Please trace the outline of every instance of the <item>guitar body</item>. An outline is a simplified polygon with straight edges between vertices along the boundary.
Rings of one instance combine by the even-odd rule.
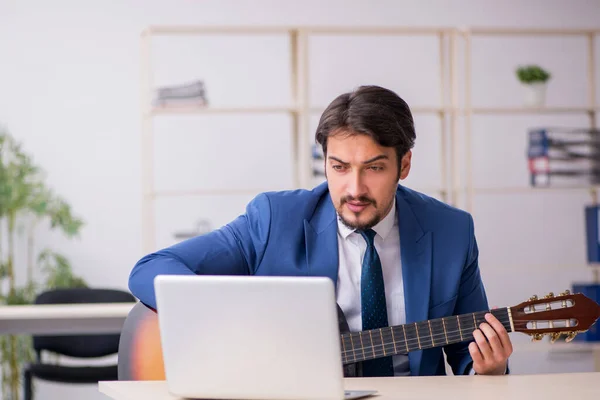
[[[165,380],[164,364],[157,313],[143,304],[138,302],[133,308],[126,319],[120,337],[118,360],[118,380]],[[355,377],[360,376],[360,363],[350,363],[343,366],[344,377]],[[342,309],[337,305],[339,330],[341,334],[349,332],[348,324]]]
[[[118,380],[165,380],[164,363],[163,358],[157,312],[139,302],[132,308],[125,321],[121,333],[119,345],[118,362]]]

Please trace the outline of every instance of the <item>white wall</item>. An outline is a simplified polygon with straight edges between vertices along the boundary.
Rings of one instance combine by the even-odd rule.
[[[490,26],[599,28],[600,2],[594,1],[377,1],[165,1],[0,1],[0,123],[10,129],[47,172],[50,185],[67,198],[87,223],[80,239],[72,242],[40,230],[39,245],[52,245],[69,255],[77,272],[95,285],[126,288],[129,271],[141,252],[140,88],[139,33],[149,24],[339,25]],[[572,281],[591,278],[585,263],[582,207],[589,199],[585,192],[521,195],[477,195],[474,210],[483,274],[493,306],[513,305],[532,295],[569,288]],[[239,176],[247,185],[290,186],[288,120],[260,117],[164,118],[157,120],[156,184],[162,188],[177,188],[230,186]],[[426,38],[357,38],[351,41],[336,38],[313,41],[311,101],[322,106],[336,95],[366,82],[391,86],[414,106],[438,105],[436,41]],[[178,82],[200,74],[208,80],[210,98],[217,104],[277,104],[288,99],[285,41],[282,37],[232,42],[245,55],[217,47],[225,42],[177,38],[157,43],[157,83]],[[547,96],[551,105],[583,105],[585,101],[585,43],[580,39],[477,39],[473,44],[473,103],[482,106],[519,105],[520,93],[514,78],[514,67],[521,62],[542,62],[556,74]],[[587,126],[586,116],[525,116],[474,117],[475,180],[478,185],[527,185],[525,129],[533,125]],[[169,244],[174,230],[192,229],[196,219],[214,211],[212,222],[215,227],[239,214],[251,195],[162,200],[157,202],[158,244]],[[418,132],[414,175],[409,182],[417,187],[439,185],[439,125],[434,117],[416,115]],[[590,369],[592,360],[553,362],[543,353],[521,353],[514,356],[514,372],[536,372]],[[74,390],[58,384],[38,384],[40,399],[96,395],[94,386]],[[236,141],[253,156],[238,162],[245,154],[229,146]],[[324,44],[335,44],[337,51],[328,51]],[[257,176],[269,178],[258,183]],[[527,338],[512,336],[517,342]]]

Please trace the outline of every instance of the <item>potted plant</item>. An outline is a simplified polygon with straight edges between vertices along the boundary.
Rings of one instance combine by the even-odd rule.
[[[0,128],[0,306],[31,304],[38,293],[44,290],[60,287],[75,287],[88,286],[82,279],[73,274],[70,263],[66,257],[48,248],[36,252],[35,239],[36,226],[43,223],[51,230],[59,230],[67,237],[76,237],[84,223],[73,214],[70,205],[47,186],[41,169],[6,130]],[[19,400],[21,387],[22,367],[34,357],[30,335],[0,335],[0,347],[2,382],[2,399]],[[22,280],[17,277],[25,273]]]
[[[525,88],[524,105],[532,107],[541,107],[545,105],[547,83],[551,77],[550,73],[538,65],[525,65],[517,68],[516,73],[518,78]]]

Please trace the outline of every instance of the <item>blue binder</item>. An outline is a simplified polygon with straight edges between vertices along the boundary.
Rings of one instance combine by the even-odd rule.
[[[573,293],[581,293],[586,296],[600,304],[600,284],[588,283],[575,283],[572,285]],[[599,321],[590,328],[587,332],[581,333],[576,336],[574,340],[579,341],[595,342],[600,341],[600,332]]]
[[[600,220],[600,205],[594,205],[592,206],[586,206],[585,209],[586,233],[587,255],[588,263],[600,263],[600,240],[599,236]]]

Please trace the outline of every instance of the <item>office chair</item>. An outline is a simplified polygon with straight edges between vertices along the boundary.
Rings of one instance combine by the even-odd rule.
[[[87,359],[112,355],[118,352],[120,334],[83,334],[81,335],[69,335],[51,336],[41,335],[32,337],[36,360],[25,368],[23,374],[24,400],[33,400],[32,379],[36,378],[48,381],[65,383],[78,384],[96,383],[102,380],[117,380],[118,372],[117,365],[99,366],[67,366],[42,362],[41,351],[47,351],[52,353],[69,357]],[[67,288],[45,291],[36,297],[35,304],[103,303],[125,302],[136,302],[135,297],[128,292],[110,289],[82,288]]]

